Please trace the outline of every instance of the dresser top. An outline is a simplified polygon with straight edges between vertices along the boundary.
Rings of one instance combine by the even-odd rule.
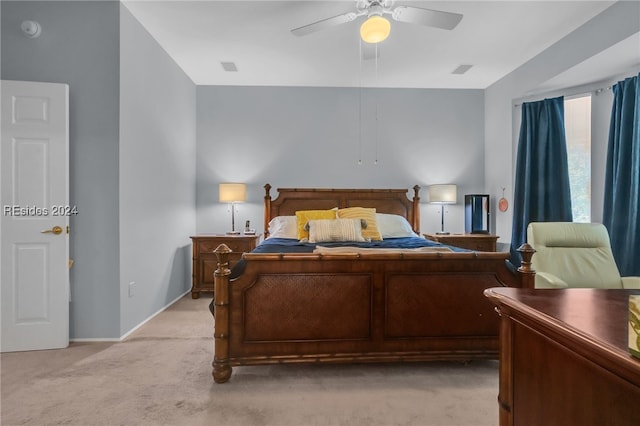
[[[640,379],[640,360],[633,358],[628,350],[629,304],[629,295],[640,294],[640,290],[571,288],[572,289],[530,289],[508,288],[492,288],[485,290],[485,295],[497,305],[502,312],[526,323],[533,323],[541,325],[566,339],[579,342],[584,347],[591,347],[590,351],[601,351],[625,366],[633,369]]]

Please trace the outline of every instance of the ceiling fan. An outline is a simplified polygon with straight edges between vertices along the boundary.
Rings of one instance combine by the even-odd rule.
[[[356,0],[356,11],[331,17],[290,30],[295,36],[302,36],[334,26],[353,21],[362,16],[367,16],[367,20],[362,25],[360,31],[363,41],[370,43],[377,43],[386,39],[390,32],[390,23],[383,15],[389,15],[396,21],[450,30],[456,27],[462,18],[462,14],[441,11],[402,5],[394,6],[394,0]]]

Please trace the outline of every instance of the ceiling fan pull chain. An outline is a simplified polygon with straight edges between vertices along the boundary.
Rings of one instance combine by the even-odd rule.
[[[357,164],[362,166],[362,39],[359,42],[359,73],[358,77],[359,85],[359,108],[358,125],[359,129],[358,136],[358,159]]]
[[[379,88],[378,73],[379,43],[375,44],[376,53],[375,58],[375,89],[378,93],[376,95],[375,123],[376,128],[375,129],[376,134],[375,137],[375,154],[374,165],[378,165],[378,156],[379,134],[379,123],[378,104]]]

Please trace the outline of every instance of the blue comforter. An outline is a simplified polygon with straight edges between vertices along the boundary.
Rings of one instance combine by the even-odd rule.
[[[418,237],[404,237],[402,238],[388,238],[381,241],[361,242],[331,242],[315,243],[301,242],[295,239],[277,238],[269,238],[263,241],[257,248],[253,250],[253,253],[312,253],[316,246],[329,247],[340,247],[349,246],[363,248],[381,248],[388,249],[432,247],[448,247],[455,251],[468,251],[463,249],[451,246],[446,246],[440,243]]]

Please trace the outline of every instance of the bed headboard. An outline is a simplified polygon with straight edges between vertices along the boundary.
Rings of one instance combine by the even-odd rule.
[[[304,210],[325,209],[353,207],[374,207],[378,213],[398,214],[406,218],[416,233],[420,236],[420,229],[419,194],[420,186],[416,185],[413,188],[414,192],[413,199],[407,199],[407,189],[340,189],[318,188],[277,188],[277,198],[272,200],[270,193],[271,186],[268,182],[265,186],[264,209],[264,226],[265,238],[268,237],[268,225],[271,219],[278,216],[295,215],[295,211]]]

